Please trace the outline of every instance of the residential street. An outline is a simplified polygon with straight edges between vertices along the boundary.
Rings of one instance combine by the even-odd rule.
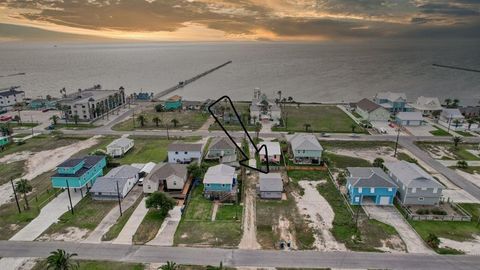
[[[45,257],[54,249],[63,249],[70,253],[77,253],[79,259],[118,261],[148,263],[160,263],[168,261],[173,261],[179,264],[218,265],[221,260],[225,266],[234,267],[244,266],[249,267],[286,267],[307,268],[370,269],[411,269],[436,270],[449,269],[464,270],[477,269],[480,262],[480,256],[447,256],[420,254],[397,254],[353,252],[328,252],[306,251],[277,251],[201,248],[142,246],[103,244],[95,244],[64,242],[22,242],[0,241],[0,257],[14,257],[18,256]]]

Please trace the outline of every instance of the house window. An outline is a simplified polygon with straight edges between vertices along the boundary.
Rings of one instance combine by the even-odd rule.
[[[361,187],[359,188],[358,189],[358,193],[362,193],[362,187]]]
[[[439,188],[434,188],[433,191],[433,193],[437,193],[438,189]]]
[[[422,191],[426,191],[428,189],[426,187],[422,187],[421,189]]]
[[[175,187],[177,185],[176,181],[174,181],[173,184]]]
[[[412,193],[416,193],[416,188],[412,188]]]
[[[207,187],[210,187],[210,184],[206,184]]]
[[[151,189],[151,186],[149,185],[148,184],[147,189]]]
[[[418,200],[420,201],[424,201],[424,197],[419,197]]]
[[[222,187],[225,187],[225,184],[222,184]]]
[[[178,152],[176,150],[175,154],[178,155]]]
[[[360,201],[360,197],[355,197],[355,202],[359,203],[358,202]]]
[[[370,188],[370,193],[374,193],[375,192],[375,188],[371,187],[373,188]]]
[[[184,154],[188,154],[188,152],[184,152]]]

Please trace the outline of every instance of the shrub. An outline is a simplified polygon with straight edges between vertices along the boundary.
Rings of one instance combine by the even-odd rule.
[[[422,215],[426,215],[430,214],[430,211],[427,209],[418,209],[416,212],[417,214]]]
[[[432,214],[437,215],[447,215],[447,212],[444,210],[437,208],[431,210]]]
[[[434,234],[430,233],[427,238],[426,241],[426,242],[431,248],[436,249],[439,247],[440,243],[440,239]]]

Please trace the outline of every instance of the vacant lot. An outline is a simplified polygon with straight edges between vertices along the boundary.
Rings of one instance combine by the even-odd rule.
[[[174,237],[174,245],[202,245],[215,246],[236,247],[239,243],[242,237],[241,220],[242,207],[238,205],[221,205],[218,210],[215,221],[211,221],[213,203],[202,196],[203,185],[198,185],[192,193],[192,197],[187,206],[186,211],[183,215]]]
[[[283,127],[273,128],[273,130],[280,131],[288,131],[305,132],[306,130],[305,124],[310,124],[309,130],[315,132],[349,133],[355,132],[356,133],[365,133],[364,129],[358,125],[347,115],[340,109],[335,106],[306,106],[304,105],[299,107],[293,106],[285,106],[282,113],[287,116],[287,128]],[[352,125],[356,127],[353,130]]]
[[[437,126],[434,125],[432,126],[436,129],[432,131],[429,132],[433,135],[436,136],[451,136],[451,134],[446,131],[442,129]]]
[[[143,264],[135,263],[116,262],[106,261],[95,261],[77,260],[79,267],[76,269],[81,270],[142,270],[146,268]],[[46,259],[38,262],[31,270],[43,270],[47,269],[47,264]]]
[[[112,127],[113,130],[122,131],[131,131],[135,129],[166,129],[167,127],[170,129],[195,130],[201,127],[205,123],[209,116],[209,114],[205,112],[192,111],[170,112],[156,112],[151,108],[141,112],[135,112],[135,124],[132,118],[130,118]],[[139,115],[143,115],[145,118],[144,126],[141,126],[141,122],[137,120]],[[154,120],[157,116],[160,120],[158,126]],[[175,119],[178,121],[175,126],[172,120]]]
[[[455,148],[453,143],[441,142],[415,142],[418,146],[429,153],[432,157],[436,159],[453,160],[480,160],[479,157],[466,150],[468,149],[477,149],[478,145],[472,144],[461,143]]]
[[[162,138],[136,137],[131,137],[135,142],[134,147],[123,157],[117,160],[115,160],[122,164],[143,163],[154,162],[156,163],[165,161],[167,157],[167,146],[174,141]]]
[[[8,164],[6,163],[0,163],[0,185],[2,185],[6,183],[12,179],[16,179],[20,177],[24,172],[25,160],[20,160],[22,161],[16,161]]]
[[[132,240],[134,244],[144,244],[155,238],[163,222],[166,217],[166,215],[161,214],[159,210],[149,209],[147,213],[141,223],[134,235]]]

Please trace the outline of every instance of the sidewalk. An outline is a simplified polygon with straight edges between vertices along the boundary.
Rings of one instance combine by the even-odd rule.
[[[145,197],[140,203],[137,208],[136,208],[120,233],[116,239],[111,242],[114,244],[124,244],[131,245],[132,243],[132,237],[133,237],[148,211],[148,210],[145,203],[146,199]]]

